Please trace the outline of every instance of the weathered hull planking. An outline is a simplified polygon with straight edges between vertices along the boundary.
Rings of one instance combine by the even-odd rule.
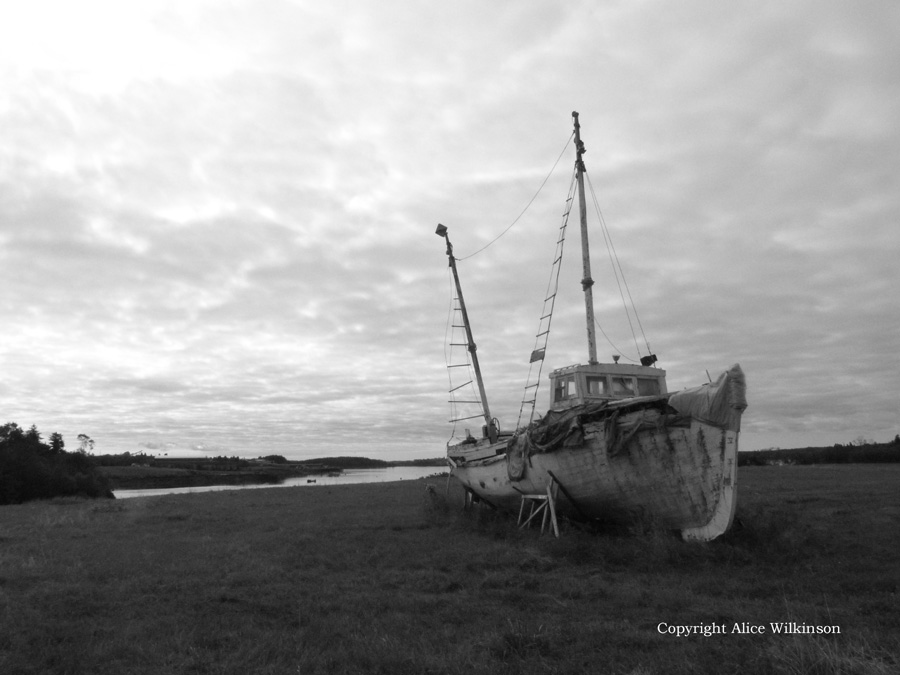
[[[586,406],[566,412],[567,419],[556,422],[558,428],[548,431],[547,424],[539,425],[515,437],[492,443],[461,444],[447,448],[453,475],[476,496],[501,509],[518,510],[523,494],[545,494],[552,481],[558,483],[557,510],[575,517],[649,523],[680,531],[685,539],[707,541],[725,533],[731,525],[736,505],[737,459],[740,414],[745,407],[743,375],[736,365],[716,383],[671,395],[619,401],[599,408]],[[540,445],[541,434],[554,437],[549,445]]]

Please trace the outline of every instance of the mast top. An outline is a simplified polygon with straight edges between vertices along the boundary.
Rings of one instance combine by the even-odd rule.
[[[594,282],[591,276],[586,207],[586,200],[584,186],[584,176],[585,168],[583,160],[583,155],[586,151],[580,136],[580,126],[577,112],[573,112],[574,124],[574,136],[576,151],[576,178],[578,190],[582,252],[583,277],[581,282],[585,298],[586,322],[588,349],[588,364],[597,364],[596,340],[594,327],[595,323],[592,288]]]
[[[583,160],[583,156],[586,152],[586,149],[580,137],[580,132],[579,113],[573,110],[572,114],[574,121],[576,156],[576,165],[582,173],[586,170]]]

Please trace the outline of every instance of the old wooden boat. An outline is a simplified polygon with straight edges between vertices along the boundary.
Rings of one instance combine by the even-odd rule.
[[[726,532],[732,524],[736,505],[738,440],[742,413],[746,407],[745,379],[739,365],[733,365],[715,380],[694,388],[671,393],[666,389],[666,372],[657,366],[657,357],[650,353],[634,364],[599,362],[596,355],[591,274],[584,186],[584,146],[581,140],[578,113],[573,113],[576,156],[573,190],[577,188],[580,211],[583,275],[588,341],[588,363],[562,367],[550,372],[550,408],[544,416],[534,421],[535,395],[528,401],[529,388],[536,393],[541,369],[535,382],[527,385],[522,409],[531,404],[532,414],[512,432],[501,432],[490,411],[447,227],[439,225],[436,233],[445,239],[452,273],[468,362],[473,372],[483,422],[480,438],[468,433],[447,443],[447,457],[453,477],[460,481],[472,499],[500,508],[521,512],[527,501],[544,499],[554,513],[563,512],[575,518],[648,524],[679,531],[686,540],[708,541]],[[547,299],[530,367],[544,362],[554,295]]]

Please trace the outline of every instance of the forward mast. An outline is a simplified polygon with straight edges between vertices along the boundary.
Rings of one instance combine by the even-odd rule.
[[[459,306],[462,317],[467,343],[467,348],[470,354],[482,405],[486,435],[492,443],[496,441],[498,433],[497,427],[491,415],[477,354],[477,349],[474,339],[465,304],[456,264],[456,260],[453,254],[453,246],[449,239],[447,227],[439,223],[435,233],[445,239],[447,247],[447,253],[455,284]]]

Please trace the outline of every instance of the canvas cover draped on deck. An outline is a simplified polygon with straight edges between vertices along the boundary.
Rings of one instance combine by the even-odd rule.
[[[516,482],[524,477],[529,457],[535,454],[553,452],[562,449],[575,449],[584,446],[584,424],[605,420],[606,448],[611,457],[625,450],[632,437],[641,430],[661,430],[675,426],[690,426],[691,419],[698,419],[724,429],[738,431],[742,411],[747,407],[745,376],[737,363],[712,383],[670,394],[654,397],[643,397],[621,401],[596,401],[561,411],[549,411],[544,418],[510,440],[507,449],[507,466],[509,478]]]

